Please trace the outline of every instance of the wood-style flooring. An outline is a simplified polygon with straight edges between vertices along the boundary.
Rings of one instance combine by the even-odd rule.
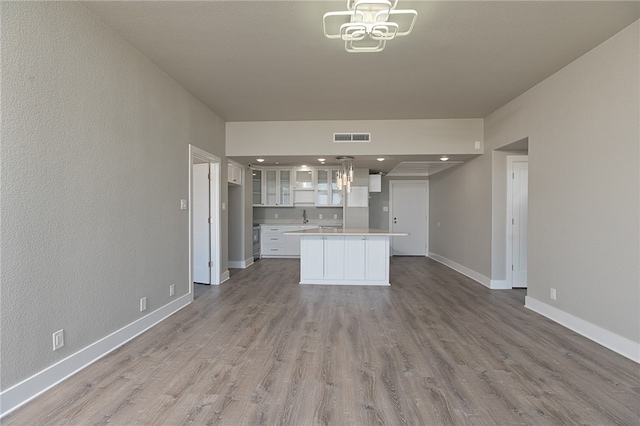
[[[194,303],[3,419],[2,425],[59,425],[68,424],[157,425],[208,424],[243,425],[638,425],[640,421],[640,366],[523,307],[526,290],[493,291],[427,258],[391,258],[391,287],[299,286],[299,261],[291,259],[262,260],[245,270],[235,270],[230,280],[219,287],[198,286]]]

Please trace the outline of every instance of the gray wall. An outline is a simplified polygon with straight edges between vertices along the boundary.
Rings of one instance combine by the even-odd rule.
[[[0,316],[1,386],[4,390],[170,302],[168,286],[175,283],[177,297],[188,293],[188,212],[180,209],[180,199],[188,199],[188,147],[190,143],[224,159],[224,122],[92,15],[81,4],[62,2],[1,2],[2,56],[1,202],[2,206],[0,252],[2,258]],[[52,352],[52,332],[65,329],[65,347]],[[148,302],[147,312],[139,313],[139,299],[146,295]],[[226,226],[226,215],[223,211],[223,230]]]
[[[245,186],[228,185],[228,245],[229,261],[234,261],[239,262],[245,260],[245,233],[248,233],[245,229],[246,224],[244,210]]]
[[[344,200],[345,205],[344,212],[344,228],[369,228],[369,209],[368,205],[365,207],[353,207],[349,205],[349,197],[345,189]],[[359,168],[354,170],[354,179],[352,183],[352,187],[368,187],[369,183],[369,169]]]
[[[348,120],[334,121],[330,120],[263,122],[226,122],[227,145],[227,155],[232,156],[285,155],[321,155],[325,156],[344,155],[399,155],[422,154],[478,154],[483,152],[483,119],[479,118],[465,119],[364,120]],[[333,143],[333,132],[371,132],[371,141],[367,143]],[[475,148],[475,141],[480,142],[480,148]]]
[[[431,252],[460,264],[488,278],[491,276],[491,155],[484,154],[463,164],[433,175],[430,179],[430,200],[429,204],[430,212],[429,225],[430,241],[429,248]]]
[[[529,246],[528,296],[634,342],[640,342],[640,235],[639,224],[640,210],[639,95],[639,26],[637,22],[487,117],[485,121],[485,148],[489,152],[529,137]],[[502,195],[493,194],[492,183],[495,175],[505,169],[501,158],[485,154],[461,166],[434,175],[430,182],[431,230],[430,250],[489,277],[504,278],[504,244],[492,246],[492,240],[502,240],[506,223],[498,217],[504,217]],[[549,287],[557,288],[558,300],[552,301],[549,297]],[[441,220],[441,235],[434,232],[433,221]]]

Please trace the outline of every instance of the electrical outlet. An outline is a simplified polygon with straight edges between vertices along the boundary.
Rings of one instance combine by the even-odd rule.
[[[319,214],[319,219],[323,219],[323,215],[321,214]]]
[[[338,215],[336,214],[334,214],[333,217],[334,220],[338,219]]]
[[[480,141],[475,141],[474,144],[474,148],[476,149],[480,149]]]
[[[175,294],[175,286],[173,283],[171,286],[170,284],[169,290],[170,296],[174,296]]]
[[[275,220],[276,219],[278,219],[278,215],[276,212],[274,215]]]
[[[60,330],[53,333],[53,349],[54,351],[64,346],[64,333],[63,329]]]
[[[146,297],[144,297],[140,299],[140,310],[141,312],[146,310],[147,306],[147,301]]]
[[[554,288],[550,288],[550,297],[552,300],[556,300],[557,296],[556,289]]]

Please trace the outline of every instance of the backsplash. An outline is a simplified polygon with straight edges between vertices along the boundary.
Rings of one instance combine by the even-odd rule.
[[[312,224],[333,224],[337,223],[342,224],[343,218],[343,207],[320,207],[311,206],[307,207],[258,207],[253,209],[253,219],[254,223],[303,223],[303,211],[306,211],[307,220]]]

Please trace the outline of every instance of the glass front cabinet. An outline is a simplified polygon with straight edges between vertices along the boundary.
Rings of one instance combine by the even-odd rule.
[[[252,200],[254,206],[260,206],[264,205],[263,198],[262,184],[262,180],[263,170],[252,169]]]
[[[261,170],[253,169],[253,206],[293,206],[291,174],[291,169],[263,169]]]
[[[317,169],[317,179],[315,203],[316,206],[342,206],[343,202],[342,199],[342,191],[338,190],[337,179],[338,169]]]

